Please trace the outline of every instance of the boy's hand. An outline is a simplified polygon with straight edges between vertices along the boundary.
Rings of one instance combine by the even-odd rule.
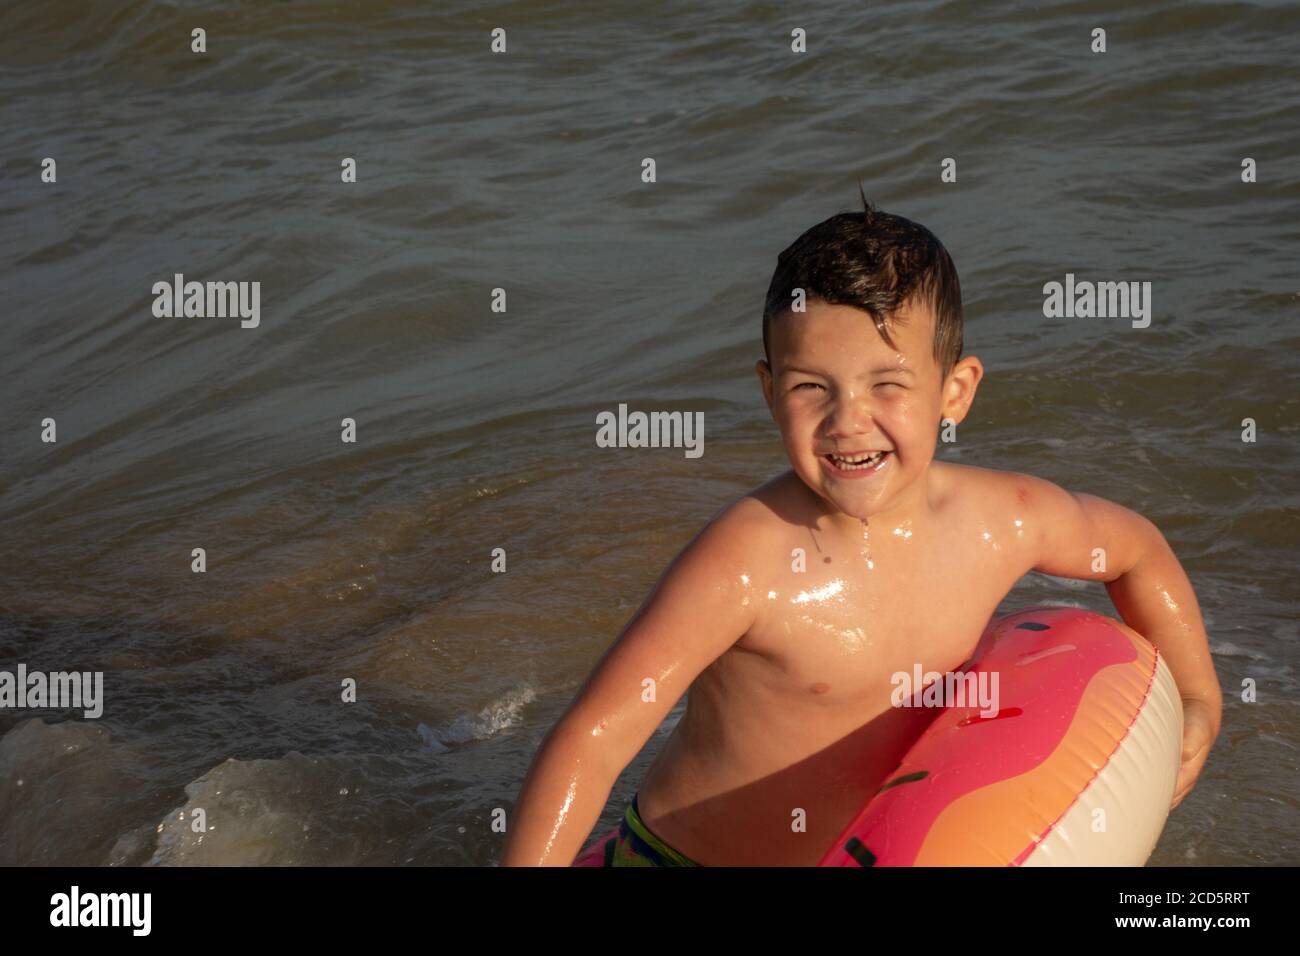
[[[1183,700],[1183,728],[1181,765],[1170,809],[1176,808],[1193,786],[1207,758],[1219,730],[1219,725],[1210,706],[1199,700]]]

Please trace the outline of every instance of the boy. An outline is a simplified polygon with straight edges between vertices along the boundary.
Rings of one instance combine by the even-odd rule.
[[[1015,583],[1028,571],[1104,582],[1121,617],[1165,654],[1183,700],[1185,727],[1174,807],[1191,787],[1220,728],[1221,696],[1197,602],[1182,567],[1153,523],[1119,505],[1026,475],[933,460],[939,427],[966,418],[984,370],[977,357],[962,357],[962,312],[957,273],[943,245],[924,226],[874,209],[863,196],[864,213],[841,213],[810,229],[780,255],[763,314],[765,357],[755,368],[792,467],[719,513],[678,555],[547,737],[526,776],[501,864],[570,866],[597,821],[615,781],[687,689],[687,708],[630,804],[612,858],[614,865],[815,865],[937,712],[891,706],[891,674],[956,670],[969,659],[988,619]],[[1095,548],[1104,549],[1104,571],[1096,571]]]

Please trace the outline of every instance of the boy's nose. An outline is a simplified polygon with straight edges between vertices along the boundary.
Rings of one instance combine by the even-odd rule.
[[[847,395],[835,401],[825,424],[830,437],[849,436],[869,432],[874,429],[874,420],[866,395]]]

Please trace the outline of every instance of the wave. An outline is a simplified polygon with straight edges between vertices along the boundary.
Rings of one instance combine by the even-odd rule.
[[[417,732],[427,748],[436,753],[446,752],[453,747],[473,741],[486,739],[519,722],[524,707],[536,698],[537,692],[532,686],[525,686],[510,691],[475,714],[462,715],[441,727],[432,728],[423,723],[418,724]]]

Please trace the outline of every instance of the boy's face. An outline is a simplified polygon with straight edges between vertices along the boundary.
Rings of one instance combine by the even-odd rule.
[[[854,307],[809,300],[806,313],[786,313],[774,319],[769,328],[773,367],[760,359],[756,369],[794,470],[813,491],[845,514],[862,520],[913,500],[904,492],[925,493],[921,478],[932,460],[941,420],[948,416],[959,423],[965,415],[982,372],[978,358],[963,358],[943,382],[933,354],[934,317],[930,308],[913,299],[887,324],[898,349],[886,345],[868,314]],[[846,459],[862,459],[867,452],[883,452],[881,459],[856,466]]]

